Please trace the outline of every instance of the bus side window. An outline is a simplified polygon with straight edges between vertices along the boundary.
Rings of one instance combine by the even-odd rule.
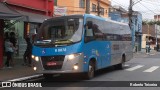
[[[87,21],[86,25],[85,29],[86,27],[85,36],[85,42],[93,41],[95,39],[94,36],[93,30],[92,27],[92,21]]]

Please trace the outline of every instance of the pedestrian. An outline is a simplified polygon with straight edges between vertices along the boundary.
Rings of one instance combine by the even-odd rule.
[[[11,32],[10,35],[10,41],[16,49],[17,47],[16,44],[17,46],[17,41],[16,36],[14,32]],[[18,48],[15,52],[16,55],[18,51],[17,52]]]
[[[24,64],[22,65],[27,66],[31,67],[31,61],[32,49],[32,45],[30,41],[30,38],[28,37],[26,38],[25,38],[27,45],[26,51],[25,52],[23,56],[24,60]]]
[[[10,35],[10,42],[14,45],[12,46],[16,47],[17,41],[16,36],[14,32],[11,32]]]
[[[5,32],[4,37],[4,43],[6,39],[9,39],[9,32]],[[6,51],[5,53],[6,49],[5,51],[5,44],[4,47],[4,51],[3,49],[4,53],[5,57],[6,55]]]
[[[11,65],[11,64],[13,61],[13,57],[14,49],[15,49],[13,45],[9,40],[8,37],[5,41],[5,50],[7,58],[6,63],[5,61],[5,66],[8,68],[12,68]]]

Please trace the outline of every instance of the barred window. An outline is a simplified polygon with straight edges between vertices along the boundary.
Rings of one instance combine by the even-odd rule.
[[[79,6],[80,8],[84,8],[85,6],[85,0],[79,0]]]
[[[92,4],[92,12],[96,12],[96,5],[94,4]]]
[[[103,15],[104,15],[104,8],[100,7],[100,14]]]

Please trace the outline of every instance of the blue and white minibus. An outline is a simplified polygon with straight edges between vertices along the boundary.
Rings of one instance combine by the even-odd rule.
[[[47,78],[49,75],[56,74],[79,73],[84,73],[88,79],[94,78],[94,74],[96,70],[102,69],[113,65],[117,68],[121,69],[126,61],[132,60],[131,59],[133,55],[132,50],[131,36],[131,32],[129,26],[126,24],[109,20],[104,18],[93,15],[87,14],[83,14],[85,15],[72,15],[52,18],[52,19],[45,20],[38,31],[36,38],[34,42],[32,53],[32,57],[34,65],[33,69],[42,74]]]

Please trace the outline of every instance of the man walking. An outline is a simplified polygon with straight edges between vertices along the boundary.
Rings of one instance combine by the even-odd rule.
[[[30,68],[31,66],[31,59],[32,49],[32,45],[30,41],[30,38],[28,37],[24,40],[26,40],[27,46],[26,50],[23,56],[24,58],[24,64],[22,64],[26,66],[27,64]]]

